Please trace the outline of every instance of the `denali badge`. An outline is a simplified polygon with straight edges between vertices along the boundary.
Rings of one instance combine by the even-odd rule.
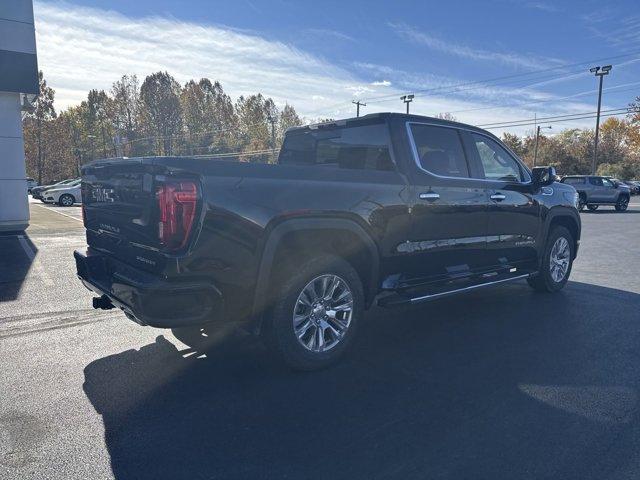
[[[102,188],[96,187],[92,189],[92,196],[96,202],[115,202],[115,190],[111,188]]]
[[[150,265],[156,265],[156,262],[141,256],[136,256],[136,260],[146,263]]]
[[[120,229],[117,227],[112,226],[107,224],[101,223],[99,224],[100,230],[107,231],[113,233],[120,233]]]

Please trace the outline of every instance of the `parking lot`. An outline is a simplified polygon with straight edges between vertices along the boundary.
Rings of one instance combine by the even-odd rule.
[[[137,326],[117,311],[93,311],[90,294],[76,279],[72,251],[85,245],[79,209],[31,203],[31,226],[24,236],[0,236],[0,478],[71,478],[76,479],[203,478],[637,478],[640,467],[640,200],[635,196],[627,213],[615,213],[610,207],[583,214],[582,246],[567,288],[555,295],[536,294],[522,282],[399,310],[371,310],[353,351],[334,368],[309,374],[292,373],[276,362],[257,340],[230,332],[208,332],[208,339]]]

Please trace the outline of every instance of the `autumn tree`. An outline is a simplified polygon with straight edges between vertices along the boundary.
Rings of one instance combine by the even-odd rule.
[[[292,127],[302,125],[302,120],[298,115],[294,107],[286,103],[279,116],[277,135],[277,145],[280,145],[283,141],[286,130]]]
[[[182,118],[182,111],[180,101],[181,88],[177,81],[167,72],[158,72],[146,77],[140,89],[140,95],[142,106],[142,120],[146,133],[153,138],[155,144],[162,155],[172,155],[174,151],[173,147],[181,131],[183,123]]]
[[[238,118],[238,146],[241,151],[252,152],[268,150],[276,147],[272,138],[272,125],[274,137],[275,135],[275,122],[277,122],[277,109],[272,99],[263,97],[261,93],[247,97],[242,96],[236,101],[235,108],[236,114]],[[274,157],[271,153],[257,153],[259,154],[243,155],[241,159],[244,161],[259,162],[264,162],[268,161]]]
[[[138,144],[136,140],[140,130],[141,112],[140,89],[138,80],[136,75],[123,75],[119,80],[113,83],[111,90],[111,96],[113,104],[113,118],[116,134],[116,143],[120,150],[116,155],[134,155],[139,152]],[[126,145],[126,149],[121,147]]]
[[[34,171],[40,185],[42,183],[44,170],[47,159],[45,149],[44,139],[47,123],[56,117],[54,106],[55,91],[48,86],[42,71],[39,71],[39,94],[34,103],[32,110],[25,115],[24,130],[25,143],[29,144],[32,155],[27,160],[27,167],[30,172]],[[29,160],[33,162],[29,166]]]
[[[225,151],[234,144],[232,132],[237,126],[237,120],[231,99],[223,90],[219,82],[212,82],[208,79],[204,78],[197,83],[193,80],[189,81],[182,90],[180,98],[186,135],[189,145],[190,153],[216,153]]]

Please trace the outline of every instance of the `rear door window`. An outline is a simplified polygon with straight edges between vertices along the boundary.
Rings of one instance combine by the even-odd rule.
[[[417,155],[417,159],[422,169],[439,176],[469,178],[469,169],[458,129],[421,124],[411,124],[410,128]]]
[[[388,171],[394,169],[389,147],[388,128],[384,123],[352,126],[327,130],[294,132],[286,137],[279,159],[279,164],[302,165],[347,169]]]
[[[586,182],[584,178],[574,177],[567,177],[569,178],[565,178],[562,182],[570,185],[582,185]]]

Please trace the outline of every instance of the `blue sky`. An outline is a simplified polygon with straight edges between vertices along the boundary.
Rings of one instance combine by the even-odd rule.
[[[64,2],[35,0],[35,14],[40,65],[57,93],[60,108],[78,102],[89,88],[106,88],[123,73],[135,73],[142,77],[155,70],[167,69],[181,81],[202,76],[218,79],[233,97],[259,91],[274,98],[278,104],[291,103],[307,118],[352,116],[351,99],[364,99],[368,105],[362,112],[403,110],[399,94],[417,92],[412,111],[431,115],[450,111],[461,121],[478,124],[594,110],[596,81],[587,68],[592,65],[575,63],[608,58],[615,68],[605,80],[604,109],[623,107],[640,93],[640,5],[637,1],[599,2],[590,0],[557,2],[528,0],[395,2],[248,1],[162,0],[77,0]],[[554,125],[554,131],[576,126],[590,126],[590,119]],[[502,80],[457,86],[494,78]],[[521,133],[531,127],[508,130]]]

